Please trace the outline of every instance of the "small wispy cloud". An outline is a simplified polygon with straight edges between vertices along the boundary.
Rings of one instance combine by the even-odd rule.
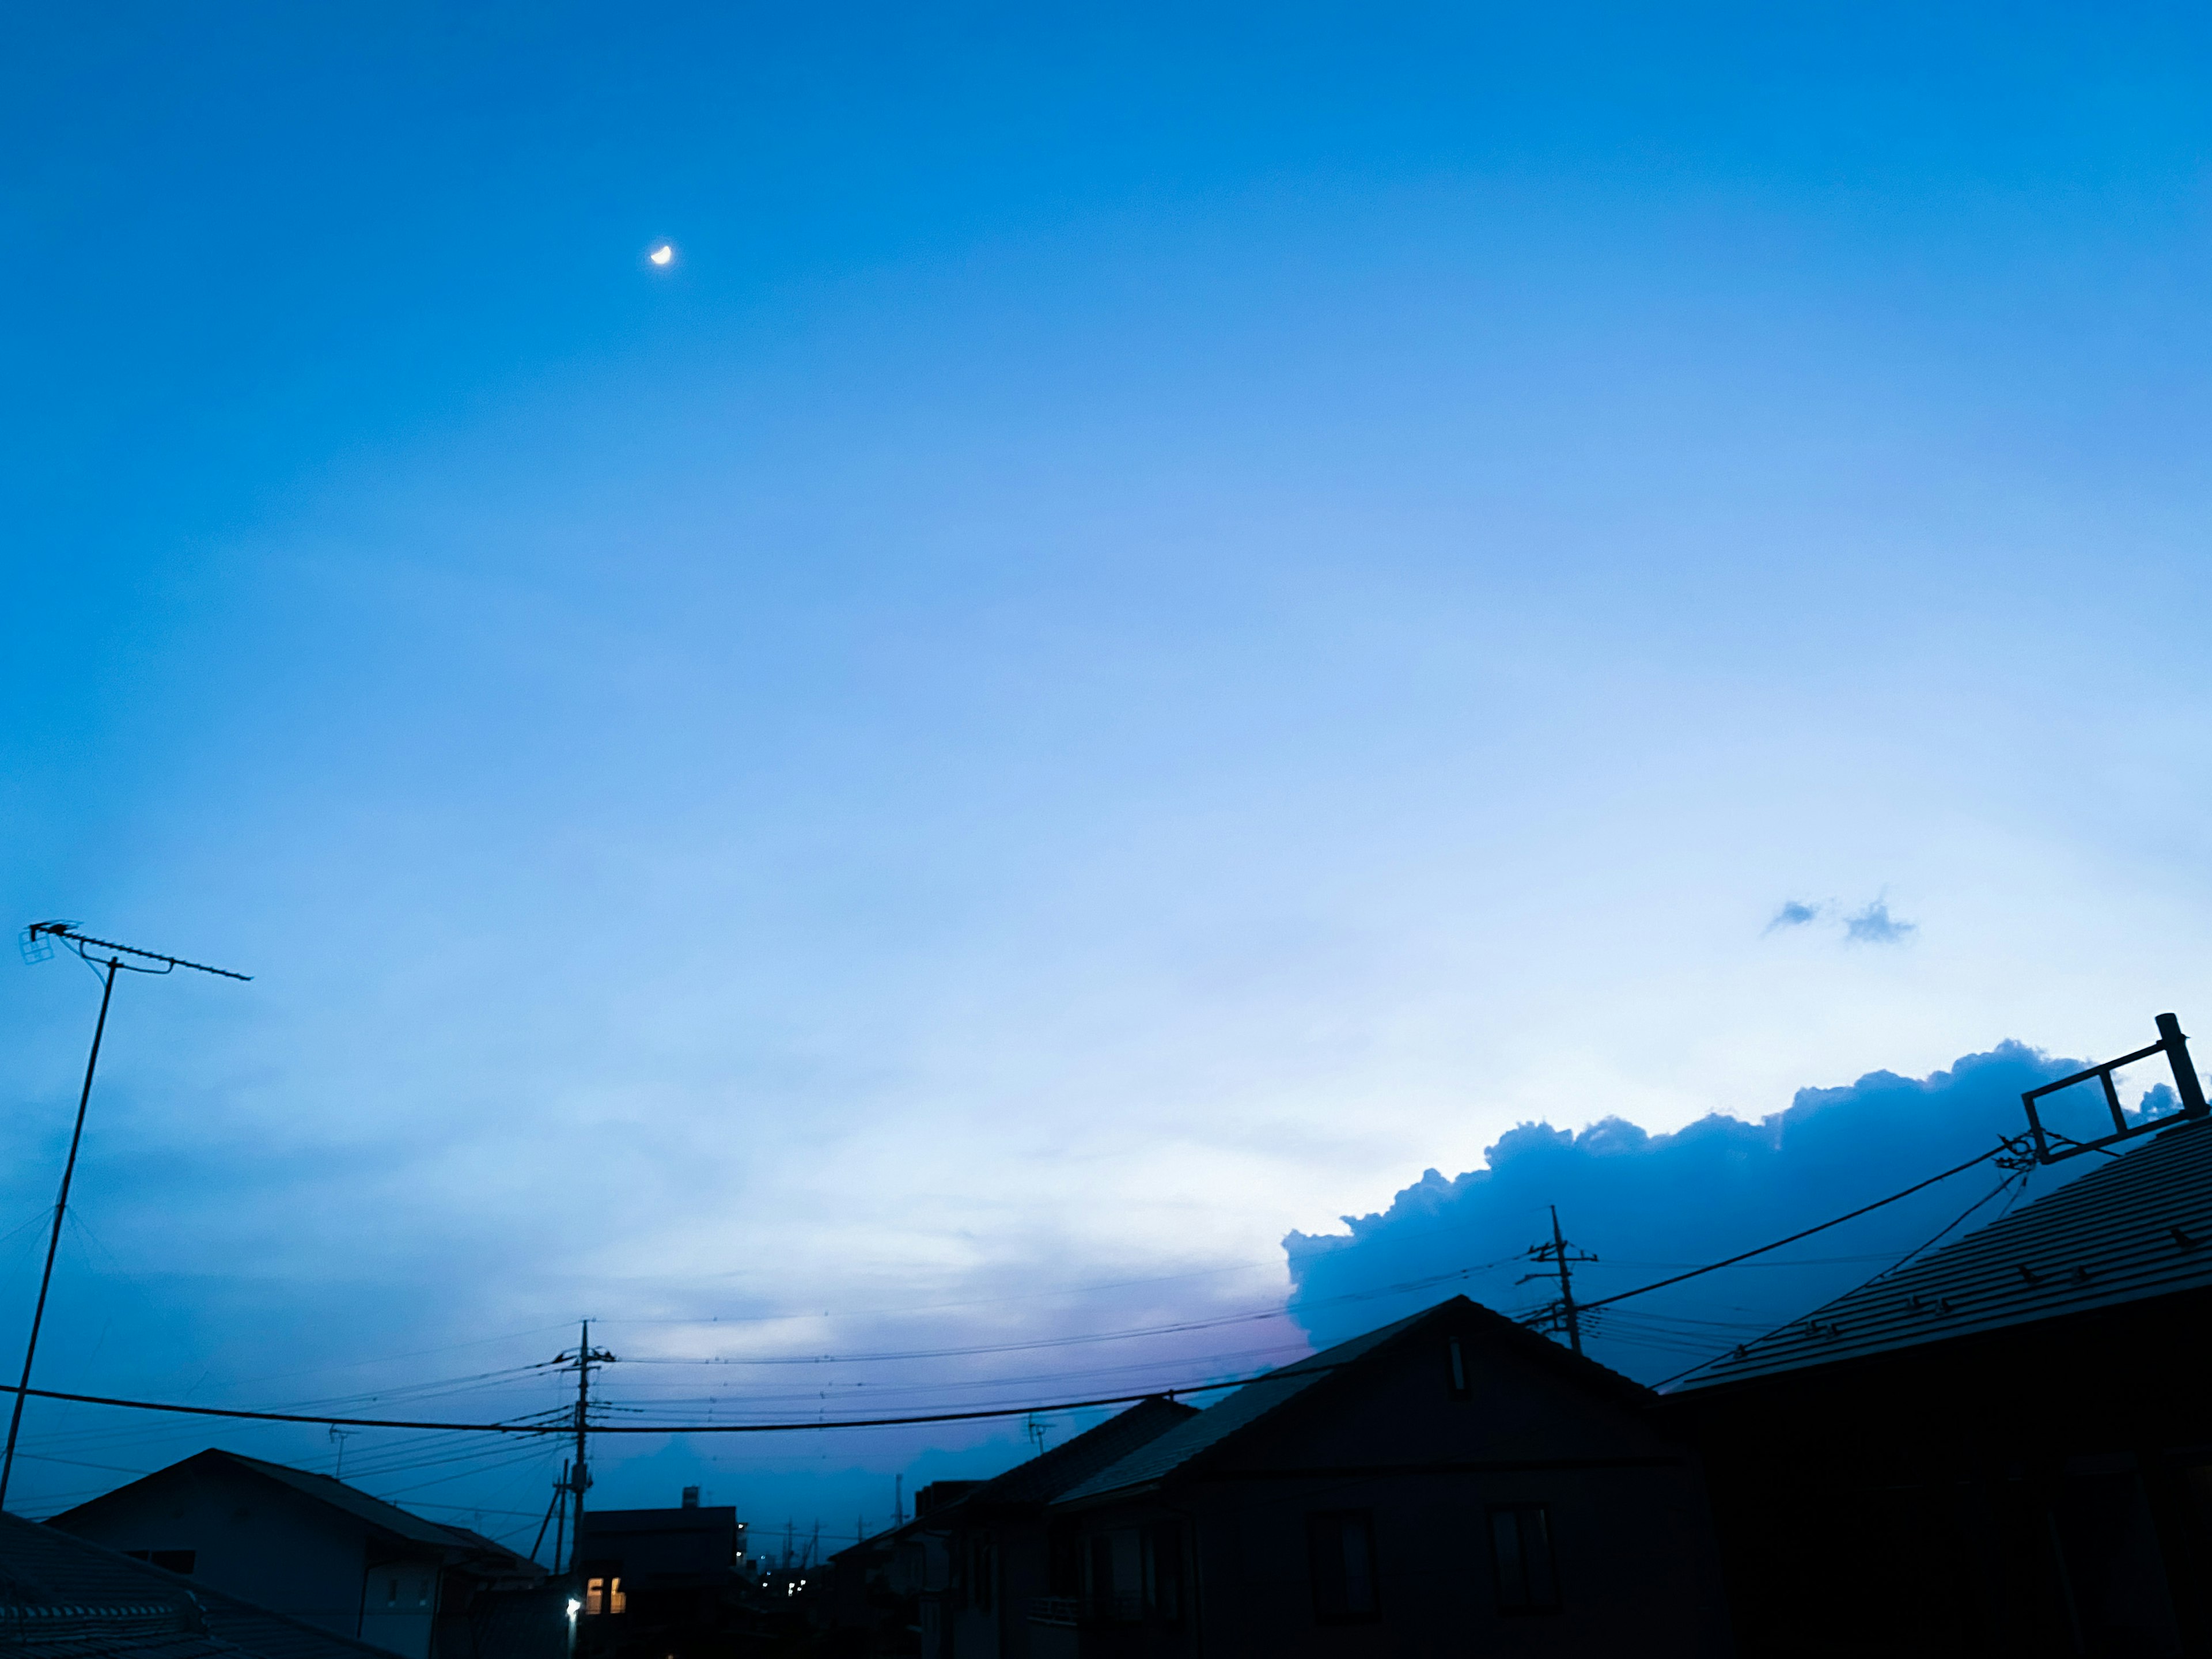
[[[1816,920],[1825,907],[1818,903],[1808,903],[1792,899],[1784,902],[1763,932],[1768,934],[1783,928],[1800,927]]]
[[[1892,945],[1902,942],[1917,930],[1917,924],[1893,917],[1885,901],[1878,899],[1869,903],[1865,908],[1845,919],[1847,943]]]

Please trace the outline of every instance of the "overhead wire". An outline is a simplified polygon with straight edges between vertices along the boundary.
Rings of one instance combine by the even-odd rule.
[[[1729,1267],[1826,1231],[1920,1192],[2017,1148],[2018,1138],[2010,1138],[1972,1158],[1915,1183],[1898,1192],[1782,1238],[1724,1259],[1653,1282],[1578,1304],[1578,1310],[1588,1311],[1642,1295]]]
[[[493,1421],[453,1422],[348,1415],[331,1412],[263,1410],[157,1401],[0,1384],[0,1391],[58,1401],[195,1417],[423,1431],[538,1436],[568,1431],[556,1408]],[[827,1417],[777,1421],[647,1424],[597,1422],[589,1430],[599,1434],[688,1433],[730,1434],[888,1426],[975,1420],[1128,1404],[1164,1394],[1206,1394],[1243,1388],[1251,1378],[1173,1385],[1138,1393],[1044,1403],[1035,1402],[865,1418]],[[1014,1343],[981,1344],[875,1355],[648,1359],[627,1363],[774,1364],[888,1362],[1041,1350],[1091,1342],[1176,1334],[1288,1316],[1289,1309],[1274,1309],[1217,1318]],[[1846,1213],[1732,1256],[1580,1304],[1586,1314],[1751,1260],[1900,1200],[2018,1147],[2008,1139],[1986,1152]],[[1471,1276],[1518,1257],[1370,1291],[1325,1298],[1331,1303],[1367,1299]],[[481,1379],[450,1379],[444,1382],[341,1397],[349,1400],[422,1394]],[[548,1370],[557,1361],[513,1369],[511,1376]],[[1664,1331],[1645,1327],[1646,1343]]]
[[[599,1434],[745,1433],[820,1427],[874,1427],[985,1419],[1133,1403],[1164,1395],[1208,1393],[1242,1388],[1252,1378],[1224,1382],[1179,1384],[1139,1393],[1083,1400],[900,1416],[754,1424],[592,1424],[589,1431]],[[19,1390],[29,1397],[150,1412],[237,1420],[284,1422],[343,1427],[404,1429],[455,1432],[542,1435],[570,1433],[572,1425],[514,1419],[471,1423],[358,1418],[159,1402],[31,1388]],[[19,1385],[0,1384],[0,1393],[16,1394]]]
[[[2017,1170],[2009,1170],[1991,1190],[1977,1199],[1923,1243],[1902,1254],[1892,1265],[1867,1283],[1875,1283],[1904,1268],[1960,1226],[1974,1213],[2008,1191],[2014,1200],[2025,1190],[2036,1166],[2030,1164]],[[1692,1375],[1711,1364],[1735,1345],[1730,1343],[1716,1353],[1709,1348],[1697,1363],[1660,1381],[1654,1388],[1663,1388]],[[2012,1149],[2016,1143],[2008,1140],[1975,1163],[1986,1161]],[[1759,1328],[1761,1337],[1787,1326],[1762,1325]],[[1657,1346],[1662,1345],[1646,1340],[1641,1346]],[[1960,1173],[1972,1164],[1949,1172]],[[2011,1200],[2008,1200],[2004,1212],[2009,1212]],[[1677,1352],[1690,1352],[1686,1347],[1678,1347]]]
[[[1316,1308],[1381,1298],[1464,1279],[1522,1261],[1517,1255],[1490,1262],[1368,1289],[1301,1301],[1297,1304],[1249,1310],[1205,1319],[1180,1321],[1106,1332],[1082,1333],[1026,1340],[876,1353],[684,1356],[635,1356],[622,1363],[629,1364],[705,1365],[815,1365],[834,1364],[902,1363],[917,1359],[969,1357],[1005,1352],[1027,1352],[1207,1329],[1287,1318]]]

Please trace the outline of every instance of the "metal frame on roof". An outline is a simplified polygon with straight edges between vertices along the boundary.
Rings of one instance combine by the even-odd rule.
[[[2175,1014],[2169,1012],[2155,1016],[2161,1039],[2148,1047],[2024,1092],[2022,1096],[2039,1164],[2047,1164],[2108,1147],[2118,1142],[2154,1132],[2183,1120],[2206,1117],[2209,1106]],[[2117,1070],[2162,1053],[2166,1054],[2182,1109],[2177,1112],[2130,1122],[2119,1099],[2112,1076]],[[2035,1104],[2039,1099],[2093,1079],[2100,1080],[2114,1128],[2112,1133],[2088,1141],[2078,1140],[2045,1125]]]

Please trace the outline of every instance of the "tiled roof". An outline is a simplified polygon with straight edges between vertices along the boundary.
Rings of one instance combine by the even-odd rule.
[[[1138,1402],[1115,1416],[983,1483],[959,1500],[959,1507],[972,1512],[986,1507],[1046,1504],[1182,1423],[1200,1415],[1197,1409],[1160,1396]]]
[[[1707,1389],[2212,1285],[2212,1121],[2196,1121],[2168,1128],[2075,1181],[1939,1251],[1859,1287],[1801,1320],[1741,1347],[1675,1386],[1674,1392]]]
[[[1252,1382],[1225,1399],[1168,1431],[1088,1480],[1060,1494],[1063,1501],[1073,1502],[1157,1482],[1219,1443],[1286,1404],[1346,1364],[1365,1355],[1396,1334],[1437,1311],[1431,1308],[1367,1333]]]
[[[111,1627],[94,1620],[30,1632],[11,1632],[3,1639],[6,1649],[43,1659],[245,1659],[240,1650],[214,1637],[186,1631],[156,1631]]]
[[[0,1650],[26,1651],[46,1659],[390,1659],[381,1650],[246,1601],[59,1530],[13,1516],[0,1516]]]
[[[55,1617],[57,1608],[100,1609],[136,1620],[158,1616],[185,1619],[193,1627],[198,1625],[198,1607],[185,1581],[107,1549],[14,1515],[0,1515],[0,1608],[18,1623]]]

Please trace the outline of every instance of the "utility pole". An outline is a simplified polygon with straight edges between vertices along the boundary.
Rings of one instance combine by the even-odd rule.
[[[1596,1255],[1579,1251],[1564,1238],[1555,1205],[1549,1206],[1552,1223],[1552,1240],[1531,1246],[1526,1253],[1528,1261],[1552,1264],[1548,1268],[1522,1277],[1517,1283],[1524,1284],[1538,1279],[1557,1278],[1561,1289],[1556,1317],[1566,1330],[1574,1353],[1583,1354],[1579,1314],[1571,1293],[1571,1264],[1598,1261]]]
[[[77,933],[74,922],[51,921],[29,925],[20,938],[25,963],[33,965],[52,958],[55,940],[65,945],[103,976],[103,993],[52,1221],[51,1234],[18,1385],[15,1395],[3,1454],[0,1454],[0,1507],[3,1507],[58,1251],[116,975],[119,969],[163,975],[180,967],[243,982],[251,976]],[[106,952],[104,967],[93,960],[96,952]],[[124,956],[143,960],[125,962]]]
[[[561,1477],[556,1485],[551,1511],[555,1518],[556,1544],[550,1560],[551,1570],[556,1574],[560,1570],[564,1551],[568,1509],[567,1498],[570,1466],[568,1461],[564,1459]]]
[[[556,1516],[564,1511],[567,1489],[568,1462],[564,1460],[561,1476],[554,1484],[552,1498],[536,1535],[528,1559],[535,1562],[546,1530],[554,1525]],[[559,1563],[563,1534],[556,1529],[556,1543],[553,1560],[556,1569]]]
[[[574,1444],[568,1485],[573,1508],[573,1533],[570,1540],[569,1575],[581,1583],[585,1493],[590,1483],[587,1459],[587,1441],[590,1374],[594,1364],[615,1363],[617,1356],[591,1346],[588,1320],[581,1321],[580,1343],[574,1354],[556,1355],[556,1364],[573,1364],[578,1372],[578,1392],[574,1417]],[[560,1555],[556,1540],[556,1561]]]

